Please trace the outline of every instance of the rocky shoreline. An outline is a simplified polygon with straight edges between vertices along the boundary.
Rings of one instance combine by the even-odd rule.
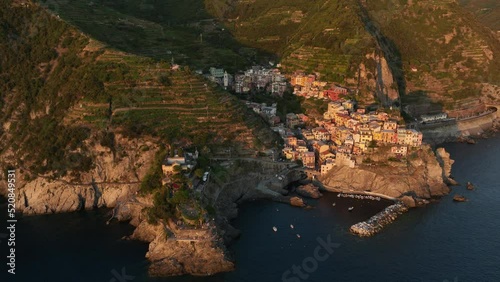
[[[136,194],[141,179],[144,175],[148,166],[144,165],[132,172],[126,168],[138,162],[146,164],[148,159],[153,159],[152,151],[135,159],[123,159],[118,162],[112,160],[111,152],[102,147],[98,170],[82,176],[88,183],[71,184],[69,179],[64,181],[56,181],[40,177],[20,183],[17,204],[24,214],[44,214],[73,211],[101,207],[115,208],[112,216],[121,221],[128,221],[137,228],[129,238],[149,242],[149,248],[146,256],[151,262],[149,272],[151,276],[194,275],[207,275],[234,270],[234,261],[226,246],[239,236],[240,232],[229,223],[238,216],[238,207],[242,202],[260,199],[266,199],[306,208],[306,203],[302,197],[314,198],[321,197],[320,189],[311,184],[304,183],[295,191],[299,196],[291,196],[285,187],[291,183],[303,179],[303,173],[289,168],[289,164],[285,163],[243,159],[231,164],[228,178],[223,181],[212,181],[203,189],[201,197],[206,204],[213,205],[217,213],[207,225],[200,228],[188,228],[171,221],[164,222],[154,225],[148,223],[142,209],[152,205],[151,196],[140,196]],[[436,156],[423,150],[415,162],[415,167],[402,176],[398,173],[401,168],[382,170],[369,170],[365,168],[340,168],[328,179],[322,179],[327,185],[319,187],[328,191],[352,193],[359,193],[369,189],[373,195],[377,193],[398,198],[410,207],[415,206],[423,199],[447,194],[449,190],[443,180],[451,169],[451,161],[444,151],[438,153],[441,157],[440,163],[436,160]],[[374,234],[396,217],[390,212],[386,215],[376,215],[371,221],[358,224],[358,233],[365,229],[369,231],[362,234]],[[378,189],[378,187],[389,187],[395,183],[408,183],[405,190],[397,186],[390,190]],[[142,144],[129,144],[131,151]],[[412,176],[415,180],[401,180]],[[121,183],[109,179],[123,179]],[[98,175],[95,180],[93,175]]]
[[[370,193],[374,195],[383,195],[389,198],[401,201],[410,208],[418,206],[435,197],[440,197],[446,195],[451,191],[448,186],[454,182],[450,177],[451,169],[453,161],[445,150],[440,148],[434,152],[430,146],[426,145],[414,152],[404,163],[400,162],[383,162],[383,165],[378,166],[366,165],[362,164],[358,167],[354,168],[350,168],[345,166],[339,166],[335,167],[325,175],[318,177],[318,181],[322,184],[322,188],[328,191],[337,192],[343,192],[357,194],[365,194]],[[387,156],[380,156],[381,161],[387,160]]]

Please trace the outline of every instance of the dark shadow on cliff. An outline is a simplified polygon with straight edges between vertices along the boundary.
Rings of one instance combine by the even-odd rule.
[[[39,0],[43,5],[90,36],[106,44],[110,47],[126,52],[159,60],[172,61],[179,64],[188,65],[196,69],[206,69],[211,66],[223,67],[232,72],[246,67],[256,63],[260,63],[275,59],[275,55],[245,46],[237,41],[228,30],[207,11],[203,0],[167,0],[163,1],[149,0],[144,1],[136,0],[125,0],[121,1],[101,0],[92,1],[80,0],[69,1],[63,0]]]

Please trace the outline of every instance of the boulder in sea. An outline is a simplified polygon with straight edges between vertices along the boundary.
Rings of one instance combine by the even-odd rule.
[[[467,190],[474,190],[475,188],[475,187],[471,182],[467,182],[466,186]]]
[[[305,204],[302,198],[296,197],[291,197],[290,199],[290,203],[292,206],[303,207],[305,206]]]
[[[302,185],[298,187],[297,188],[296,190],[297,194],[301,195],[301,196],[310,198],[317,199],[323,196],[322,193],[319,192],[319,188],[314,185],[310,183],[311,184]]]
[[[454,194],[453,201],[460,202],[464,202],[468,200],[464,197],[464,196],[456,194],[455,196]]]

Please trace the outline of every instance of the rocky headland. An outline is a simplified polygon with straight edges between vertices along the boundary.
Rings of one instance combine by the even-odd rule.
[[[137,228],[129,238],[149,242],[149,250],[145,255],[151,262],[149,272],[151,276],[194,275],[209,275],[234,269],[234,263],[225,246],[239,235],[239,231],[232,227],[229,222],[238,215],[238,203],[256,199],[267,199],[299,206],[305,206],[304,200],[299,197],[289,197],[286,186],[305,177],[302,173],[288,168],[289,164],[272,162],[268,160],[252,159],[237,159],[220,163],[229,171],[225,180],[213,177],[201,192],[201,201],[214,207],[216,211],[214,216],[202,224],[195,227],[171,220],[162,220],[155,224],[149,223],[144,212],[145,208],[153,206],[152,195],[141,196],[138,192],[141,182],[151,165],[159,148],[155,140],[128,139],[117,134],[116,139],[115,150],[96,144],[94,148],[95,167],[89,172],[79,173],[77,177],[73,174],[55,179],[49,175],[37,175],[23,167],[17,168],[17,180],[16,203],[17,211],[25,215],[36,215],[78,211],[104,207],[113,209],[110,220],[114,218],[121,221],[128,221]],[[5,195],[6,187],[1,185],[0,192]]]
[[[151,262],[149,270],[151,276],[165,276],[189,274],[194,275],[208,275],[234,269],[234,263],[225,246],[241,234],[229,222],[238,216],[238,205],[246,201],[265,199],[286,203],[301,207],[307,206],[305,202],[300,196],[291,196],[286,188],[289,184],[303,179],[305,175],[299,170],[295,170],[292,164],[259,159],[245,158],[219,161],[221,166],[225,167],[227,172],[224,178],[212,177],[209,183],[200,190],[200,201],[215,208],[215,213],[201,225],[194,227],[170,220],[162,220],[155,224],[149,223],[143,209],[153,205],[152,195],[142,196],[138,194],[141,179],[145,176],[158,148],[153,140],[139,142],[118,136],[116,140],[119,151],[115,152],[108,148],[97,145],[95,151],[96,167],[88,173],[81,173],[78,178],[71,175],[57,179],[46,176],[35,175],[26,169],[18,169],[19,180],[16,203],[19,211],[26,215],[58,213],[103,207],[113,208],[112,218],[129,222],[137,228],[129,238],[149,242],[149,249],[146,256]],[[445,150],[438,150],[436,154],[427,146],[420,149],[405,163],[381,165],[363,165],[353,168],[339,166],[320,179],[323,184],[323,188],[329,191],[360,192],[369,191],[396,198],[409,207],[417,205],[423,199],[445,195],[450,191],[446,185],[452,162]],[[316,198],[322,195],[314,185],[303,185],[296,193],[305,197]]]
[[[336,192],[348,192],[352,193],[361,192],[369,192],[388,196],[402,202],[409,207],[414,207],[421,203],[423,199],[429,199],[446,195],[451,191],[447,185],[453,181],[450,178],[451,166],[453,162],[444,149],[438,149],[435,154],[429,145],[425,145],[420,148],[410,153],[406,160],[400,161],[387,161],[387,155],[374,153],[371,157],[373,162],[362,164],[354,168],[350,168],[346,166],[336,166],[328,173],[318,178],[321,182],[325,190]]]

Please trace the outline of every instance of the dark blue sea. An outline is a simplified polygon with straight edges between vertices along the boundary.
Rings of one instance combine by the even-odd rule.
[[[467,191],[464,185],[453,187],[451,194],[423,208],[414,209],[400,218],[381,233],[371,238],[359,238],[351,235],[348,230],[353,223],[367,218],[384,207],[379,203],[372,205],[363,201],[341,200],[330,192],[318,201],[309,201],[315,208],[306,210],[271,202],[253,202],[244,204],[234,225],[242,231],[242,236],[230,247],[237,261],[236,271],[209,277],[182,277],[159,279],[147,278],[148,261],[144,257],[148,245],[141,242],[122,240],[123,236],[130,235],[133,229],[129,224],[119,223],[106,224],[108,210],[46,216],[24,217],[17,223],[16,276],[6,276],[6,265],[2,263],[0,281],[75,282],[177,281],[181,282],[192,281],[208,282],[217,281],[315,281],[408,281],[412,282],[423,281],[453,282],[457,281],[500,281],[500,136],[485,140],[479,140],[476,145],[454,143],[444,145],[455,161],[452,172],[456,180],[463,184],[470,180],[478,188],[474,191]],[[451,200],[456,192],[465,196],[470,200],[464,203],[456,203]],[[0,237],[2,262],[7,258],[6,241]],[[347,211],[347,206],[356,206],[352,213]],[[277,226],[278,231],[273,233],[272,226]]]

